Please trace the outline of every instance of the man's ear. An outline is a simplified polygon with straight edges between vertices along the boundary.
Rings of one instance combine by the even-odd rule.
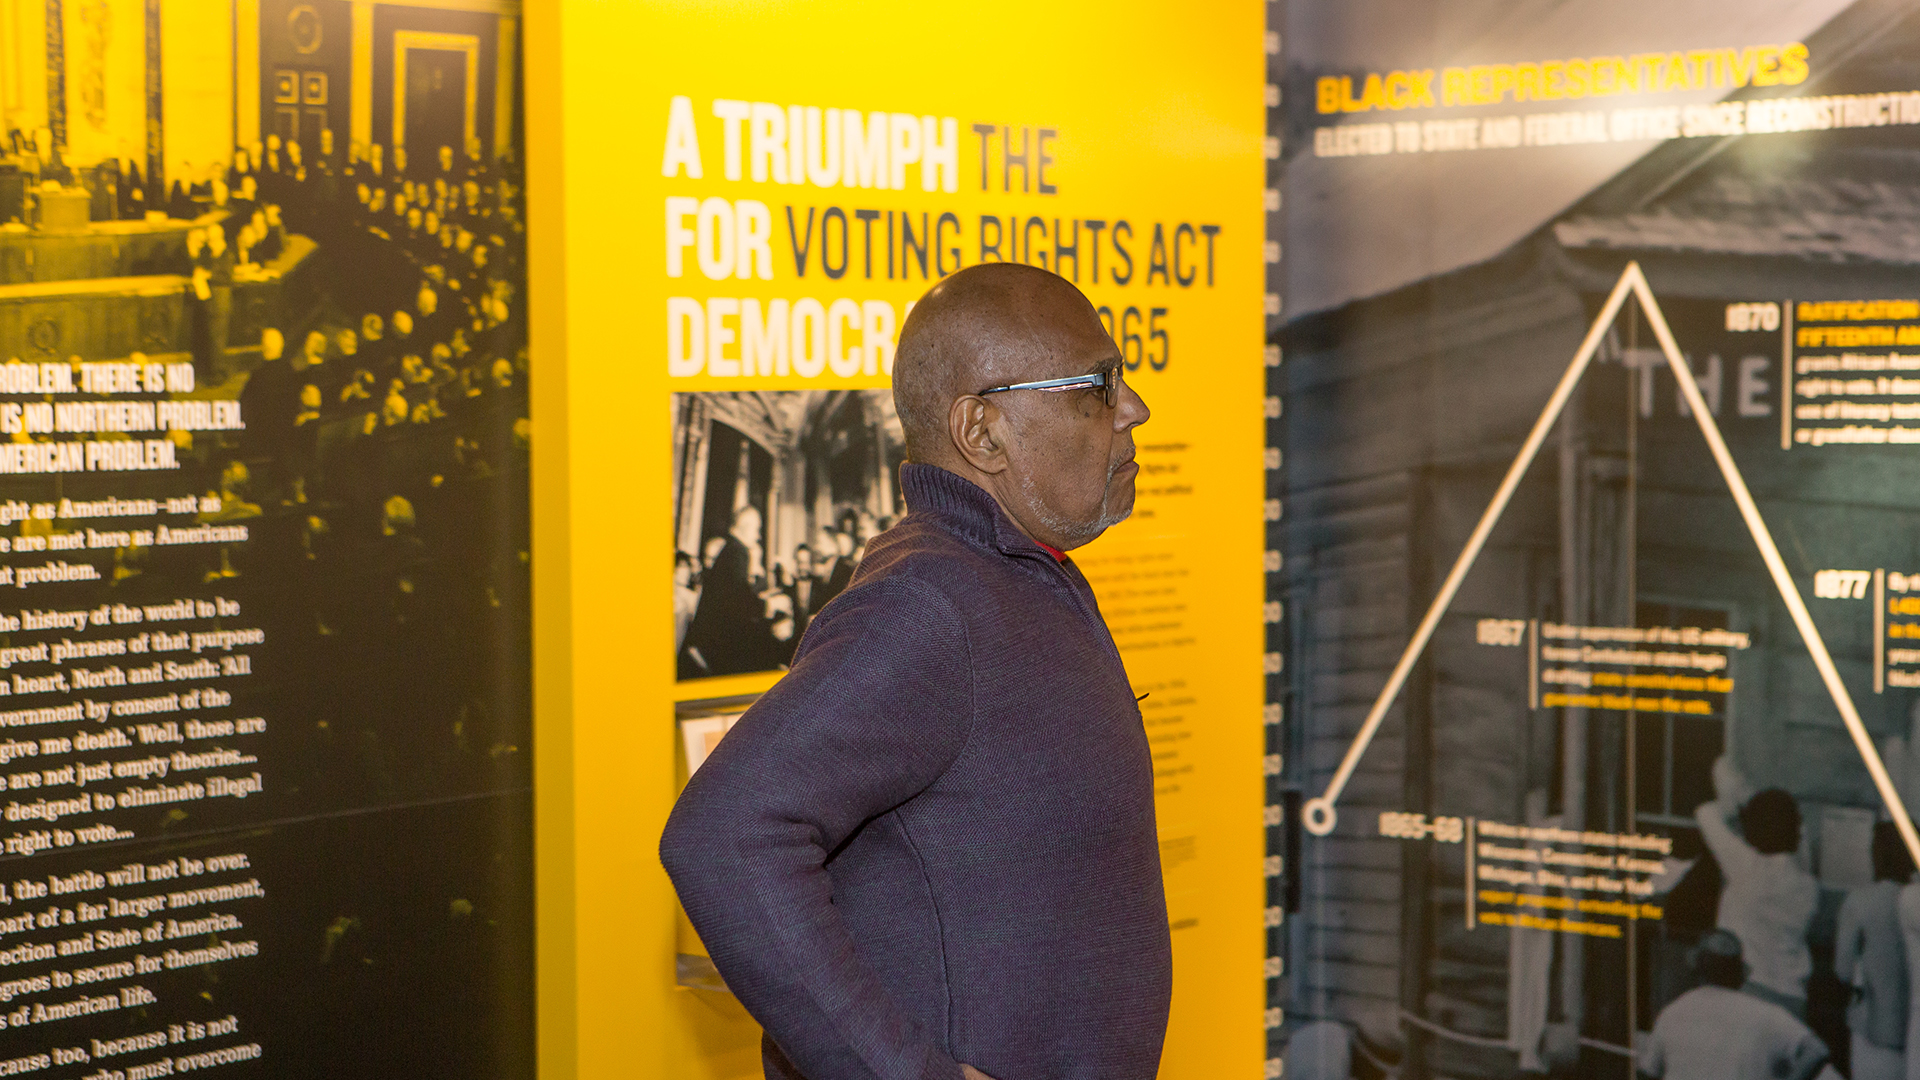
[[[1008,468],[1004,447],[993,425],[1001,417],[997,407],[977,395],[965,395],[954,400],[949,409],[949,430],[951,439],[958,453],[975,469],[983,473],[994,474],[1004,471]]]

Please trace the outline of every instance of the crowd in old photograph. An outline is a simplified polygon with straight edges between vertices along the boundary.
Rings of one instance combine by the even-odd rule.
[[[510,156],[489,160],[473,145],[409,163],[404,150],[351,146],[341,162],[324,153],[303,162],[297,141],[277,147],[272,139],[236,158],[227,189],[241,204],[227,219],[263,223],[271,245],[275,220],[316,242],[321,280],[319,314],[307,322],[263,330],[260,355],[240,392],[248,428],[240,449],[262,506],[281,520],[277,551],[298,591],[293,639],[315,647],[298,658],[318,676],[344,669],[368,673],[332,707],[340,714],[405,718],[381,733],[389,753],[419,762],[499,759],[523,739],[525,701],[524,683],[526,598],[530,571],[525,464],[529,448],[522,208],[519,172]],[[248,239],[244,224],[228,241],[242,252]]]
[[[159,210],[186,223],[183,272],[197,394],[239,398],[243,431],[173,435],[185,460],[200,465],[219,503],[203,520],[249,524],[249,542],[205,552],[121,552],[114,578],[122,591],[167,593],[190,580],[249,597],[269,629],[268,663],[254,688],[328,685],[332,693],[274,702],[275,711],[320,737],[303,790],[317,797],[328,788],[433,786],[438,763],[473,780],[473,768],[498,768],[525,749],[528,553],[526,472],[529,438],[521,176],[513,157],[445,147],[419,161],[376,145],[335,154],[329,137],[316,149],[270,137],[236,149],[224,166],[173,184]],[[247,286],[285,284],[249,309],[237,297]]]
[[[700,552],[676,551],[673,560],[675,639],[679,678],[779,669],[788,665],[809,621],[850,583],[872,537],[892,525],[892,517],[877,518],[865,510],[847,510],[832,524],[819,527],[812,538],[779,555],[770,555],[763,543],[762,512],[749,504],[733,511],[727,534],[706,538]]]
[[[1907,844],[1893,821],[1879,821],[1871,833],[1872,881],[1847,890],[1834,911],[1820,882],[1802,863],[1803,825],[1798,800],[1781,788],[1755,789],[1724,756],[1714,766],[1715,799],[1699,807],[1694,815],[1720,881],[1712,926],[1688,952],[1694,986],[1664,1005],[1639,1050],[1638,1070],[1644,1075],[1677,1079],[1844,1076],[1857,1080],[1903,1080],[1920,1073],[1920,1061],[1913,1061],[1920,1032],[1920,995],[1912,994],[1910,964],[1920,957],[1920,885]]]

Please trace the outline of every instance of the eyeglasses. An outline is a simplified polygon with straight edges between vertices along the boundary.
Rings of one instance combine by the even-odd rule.
[[[1025,382],[992,387],[979,391],[978,397],[1012,390],[1029,389],[1050,393],[1081,389],[1102,388],[1106,406],[1111,409],[1118,405],[1120,387],[1123,381],[1122,368],[1117,364],[1087,374],[1053,379]]]

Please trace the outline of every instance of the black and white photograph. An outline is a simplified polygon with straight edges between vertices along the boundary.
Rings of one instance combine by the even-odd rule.
[[[1910,481],[1920,305],[1914,297],[1915,166],[1920,159],[1920,6],[1834,3],[1745,8],[1738,41],[1811,58],[1792,85],[1715,84],[1710,62],[1657,95],[1445,111],[1447,117],[1513,112],[1516,132],[1549,131],[1534,115],[1579,108],[1622,131],[1634,108],[1745,117],[1739,132],[1567,145],[1484,142],[1456,153],[1423,153],[1422,128],[1378,157],[1316,156],[1315,131],[1362,120],[1315,112],[1316,82],[1352,72],[1571,57],[1666,56],[1725,36],[1726,5],[1436,5],[1425,22],[1380,31],[1358,12],[1294,8],[1286,197],[1290,275],[1285,350],[1288,787],[1309,801],[1325,792],[1591,330],[1592,360],[1558,412],[1349,777],[1330,833],[1299,833],[1298,900],[1273,948],[1285,958],[1285,1024],[1271,1034],[1291,1076],[1741,1076],[1752,1061],[1779,1062],[1775,1075],[1907,1076],[1911,1055],[1906,960],[1920,936],[1920,893],[1895,811],[1917,798],[1914,615],[1920,502]],[[1699,393],[1690,400],[1639,298],[1594,323],[1630,266],[1644,277]],[[1744,483],[1809,619],[1800,625],[1727,476]],[[1395,222],[1356,203],[1395,191],[1420,209]],[[1625,868],[1620,878],[1558,874],[1555,861]],[[1406,824],[1472,822],[1463,843]],[[1696,399],[1725,441],[1724,465],[1697,422]],[[1673,652],[1631,643],[1691,641]]]
[[[809,621],[846,588],[873,538],[906,511],[895,479],[905,455],[901,427],[889,389],[686,393],[673,395],[674,540],[673,567],[676,670],[679,680],[784,669]]]
[[[240,1075],[533,1075],[531,667],[526,288],[518,4],[443,0],[427,5],[339,0],[40,0],[0,5],[0,508],[7,647],[19,651],[0,718],[12,736],[42,738],[37,791],[13,790],[0,878],[99,881],[76,910],[118,911],[140,881],[197,874],[215,908],[180,915],[195,934],[89,957],[85,979],[140,1006],[0,1034],[0,1060],[46,1045],[91,1047],[167,1025],[206,1037],[175,1048],[183,1069],[219,1062]],[[50,992],[14,998],[10,1006],[71,1008],[74,960],[63,945]],[[80,1068],[160,1076],[153,1061],[107,1057]],[[40,798],[71,812],[42,834],[25,822]],[[129,921],[117,915],[96,924],[117,943]],[[9,978],[42,975],[49,963],[8,967]]]

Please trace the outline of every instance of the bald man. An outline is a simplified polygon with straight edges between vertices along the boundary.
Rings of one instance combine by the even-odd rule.
[[[765,1029],[764,1071],[778,1080],[1146,1080],[1156,1074],[1170,1001],[1171,959],[1154,821],[1152,764],[1133,690],[1088,584],[1067,554],[1126,517],[1134,502],[1134,429],[1149,417],[1092,305],[1067,281],[1034,267],[989,263],[957,272],[926,293],[903,326],[892,378],[909,454],[899,479],[910,512],[870,543],[853,582],[809,624],[788,675],[754,705],[693,777],[667,824],[660,854],[721,976]]]

